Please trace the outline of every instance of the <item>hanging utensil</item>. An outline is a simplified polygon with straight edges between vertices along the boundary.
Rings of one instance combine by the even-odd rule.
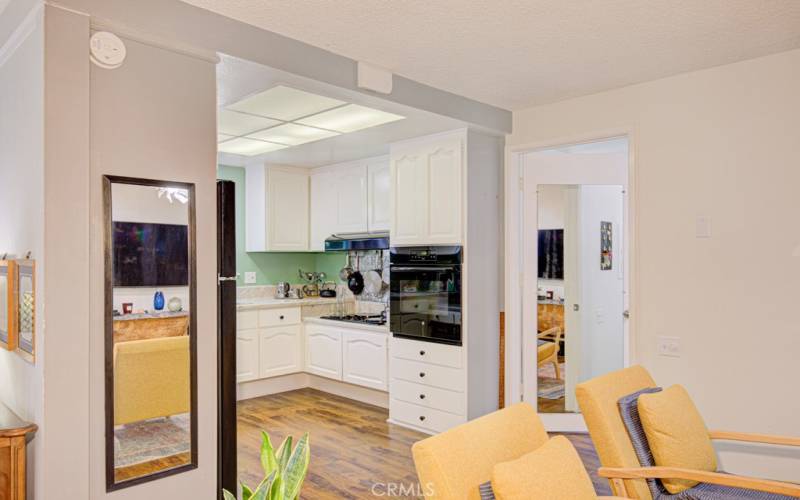
[[[340,280],[345,282],[349,280],[350,274],[352,274],[353,270],[351,266],[351,257],[349,253],[347,255],[347,263],[345,267],[340,270],[339,276]]]
[[[348,278],[348,287],[354,295],[359,295],[363,291],[364,287],[364,279],[362,273],[357,269],[361,267],[360,266],[360,257],[361,256],[357,255],[357,265],[356,263],[357,270],[353,271]]]

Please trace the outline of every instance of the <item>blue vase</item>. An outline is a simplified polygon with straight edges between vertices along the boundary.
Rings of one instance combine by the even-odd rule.
[[[153,303],[155,311],[162,311],[165,305],[165,301],[163,293],[160,291],[156,291],[154,295],[154,303]]]

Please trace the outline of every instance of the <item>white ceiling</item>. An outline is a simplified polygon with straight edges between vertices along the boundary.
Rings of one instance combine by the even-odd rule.
[[[383,66],[402,76],[448,91],[511,110],[554,101],[800,47],[800,0],[433,0],[374,1],[354,0],[183,0],[189,3],[351,58]]]
[[[221,109],[247,97],[277,86],[285,86],[399,115],[407,118],[398,121],[250,157],[219,152],[219,162],[226,165],[243,166],[248,164],[267,163],[311,168],[387,154],[391,143],[424,135],[467,127],[467,123],[358,92],[334,86],[255,63],[223,55],[217,67],[218,103]]]

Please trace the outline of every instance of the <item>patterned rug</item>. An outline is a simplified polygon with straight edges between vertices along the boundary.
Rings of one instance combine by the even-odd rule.
[[[154,419],[121,426],[115,428],[115,467],[125,467],[179,454],[190,451],[190,419],[188,413],[167,418]]]
[[[556,400],[561,399],[565,397],[565,385],[563,379],[560,380],[555,378],[555,371],[552,363],[538,368],[537,386],[538,388],[538,397],[543,399]],[[560,362],[560,370],[563,378],[565,372],[565,364]]]

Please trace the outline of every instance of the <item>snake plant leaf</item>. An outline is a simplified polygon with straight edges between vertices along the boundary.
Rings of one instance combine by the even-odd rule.
[[[276,454],[277,455],[278,463],[279,470],[283,473],[286,469],[287,464],[292,452],[293,437],[288,435],[280,446]]]
[[[253,494],[253,491],[246,485],[242,482],[241,481],[242,495],[242,500],[250,500]]]
[[[285,482],[281,474],[279,472],[276,476],[271,488],[269,496],[269,500],[285,500]]]
[[[269,500],[272,486],[277,474],[277,470],[273,470],[259,485],[253,492],[253,494],[250,500]]]
[[[262,431],[262,443],[260,459],[261,459],[261,464],[265,474],[268,476],[277,469],[278,465],[270,438],[267,433]]]
[[[310,457],[309,433],[306,433],[297,444],[287,464],[283,479],[285,482],[285,498],[288,500],[293,500],[297,498],[301,489],[303,481],[307,473]]]
[[[223,490],[223,494],[224,500],[237,500],[236,496],[226,490]]]

